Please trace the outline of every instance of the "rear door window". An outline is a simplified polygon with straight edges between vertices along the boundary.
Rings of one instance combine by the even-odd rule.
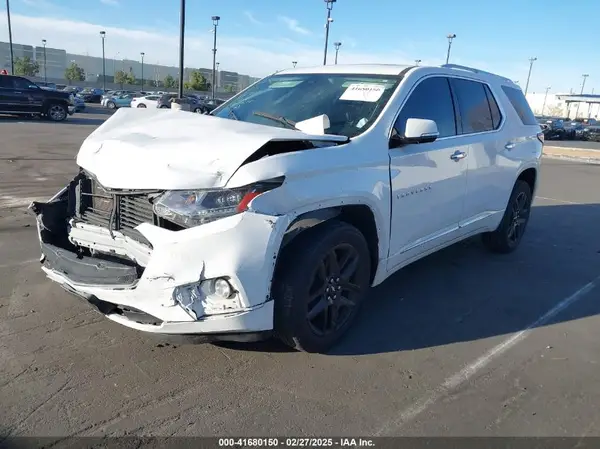
[[[502,120],[502,116],[497,102],[492,92],[488,86],[484,85],[491,113],[494,129],[498,129]]]
[[[502,86],[502,89],[508,98],[513,108],[514,108],[521,120],[524,125],[537,125],[537,122],[533,113],[522,91],[519,89],[506,86]]]
[[[492,113],[485,89],[485,85],[479,82],[464,79],[452,78],[451,83],[457,99],[462,123],[462,134],[467,134],[491,131],[495,129]]]

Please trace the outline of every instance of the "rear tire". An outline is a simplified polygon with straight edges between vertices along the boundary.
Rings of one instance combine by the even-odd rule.
[[[142,103],[140,104],[139,105],[138,103],[137,108],[146,108],[146,105]]]
[[[45,115],[48,120],[55,122],[60,122],[66,120],[68,113],[68,109],[63,105],[59,103],[50,103],[46,109]]]
[[[279,258],[273,282],[273,296],[275,303],[275,314],[274,323],[275,333],[284,343],[301,351],[320,353],[325,353],[342,337],[351,326],[358,314],[360,306],[370,286],[371,263],[369,250],[366,240],[360,231],[347,223],[335,220],[331,220],[305,231],[291,242],[283,251]]]
[[[482,236],[483,245],[489,250],[496,253],[507,254],[513,252],[518,248],[526,229],[530,215],[532,199],[532,194],[530,186],[524,181],[518,180],[514,187],[502,220],[498,228],[493,232],[484,233]]]

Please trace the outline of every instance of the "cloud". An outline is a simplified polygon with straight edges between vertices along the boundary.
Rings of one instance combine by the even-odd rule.
[[[178,65],[178,31],[157,27],[153,29],[147,27],[143,29],[127,28],[104,26],[92,21],[86,22],[62,18],[42,17],[33,17],[12,13],[13,39],[15,43],[35,45],[42,39],[52,36],[52,47],[65,49],[69,53],[81,54],[100,57],[103,53],[99,31],[106,30],[106,58],[112,58],[118,52],[120,58],[136,58],[140,51],[145,51],[147,64],[155,64],[159,60],[161,64],[174,66]],[[221,69],[254,76],[264,76],[292,66],[292,61],[297,61],[300,67],[319,66],[322,62],[322,49],[320,43],[309,44],[276,35],[282,30],[275,28],[271,38],[257,38],[246,35],[240,36],[233,36],[222,33],[218,38],[218,51],[217,56]],[[191,30],[186,34],[185,51],[185,63],[186,67],[207,68],[212,67],[212,36],[202,30]],[[406,63],[415,59],[400,52],[361,53],[347,49],[340,57],[341,63]],[[5,15],[0,15],[0,41],[8,42],[8,38]],[[330,55],[334,52],[331,45]]]
[[[292,31],[299,34],[305,35],[309,35],[312,33],[307,29],[300,26],[299,27],[299,22],[295,19],[290,18],[286,16],[279,16],[278,19],[285,24]]]
[[[256,25],[263,25],[263,22],[259,21],[261,20],[256,19],[252,12],[248,11],[244,11],[244,15],[246,16],[249,21]]]
[[[119,1],[117,0],[100,0],[101,3],[105,5],[112,6],[117,6],[119,5]]]

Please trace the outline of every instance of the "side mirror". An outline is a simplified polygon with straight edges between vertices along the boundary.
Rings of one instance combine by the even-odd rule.
[[[393,136],[390,142],[390,148],[395,148],[403,145],[429,143],[434,142],[439,137],[439,133],[437,125],[434,120],[425,119],[407,118],[404,136]]]

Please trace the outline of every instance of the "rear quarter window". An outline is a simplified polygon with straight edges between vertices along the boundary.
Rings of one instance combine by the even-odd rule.
[[[508,98],[512,106],[517,113],[521,120],[524,125],[539,125],[522,91],[518,89],[506,86],[502,86],[502,89]]]

